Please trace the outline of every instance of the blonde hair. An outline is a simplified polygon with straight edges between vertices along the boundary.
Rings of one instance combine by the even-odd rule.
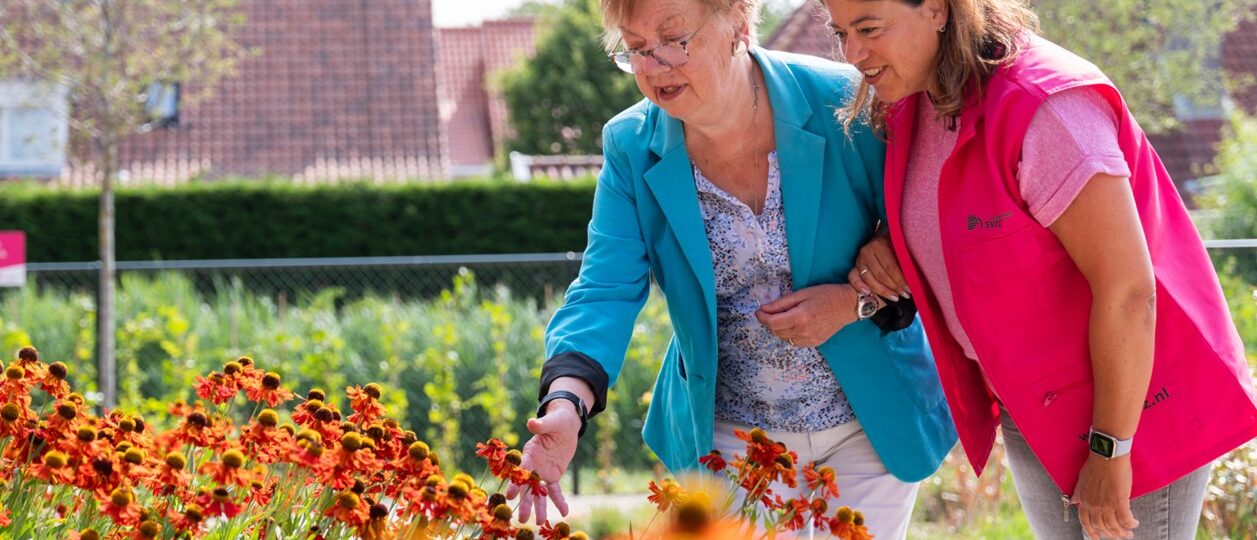
[[[1021,0],[945,0],[949,7],[945,30],[940,37],[939,63],[928,83],[928,92],[941,118],[947,118],[952,129],[972,92],[980,96],[985,82],[998,67],[1013,62],[1020,53],[1019,36],[1025,32],[1037,33],[1039,29],[1038,16]],[[837,113],[848,132],[855,121],[865,121],[877,132],[887,136],[886,115],[888,104],[877,99],[867,81],[861,80],[854,98]],[[893,0],[918,8],[925,0]]]
[[[639,4],[639,0],[600,0],[600,5],[604,30],[603,40],[605,48],[609,51],[614,47],[621,38],[619,27],[623,21],[631,17]],[[751,44],[757,44],[756,29],[760,19],[760,0],[692,0],[707,7],[714,13],[724,14],[733,11],[741,15],[749,26]]]

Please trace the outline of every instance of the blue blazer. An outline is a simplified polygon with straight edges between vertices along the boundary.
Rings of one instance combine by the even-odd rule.
[[[718,352],[713,262],[700,209],[681,122],[645,99],[612,119],[603,131],[605,164],[597,185],[583,266],[549,325],[546,337],[547,356],[578,352],[599,363],[613,385],[621,369],[636,317],[648,296],[652,275],[664,294],[675,333],[666,352],[642,433],[646,442],[672,472],[698,467],[698,458],[711,451]],[[793,288],[797,290],[818,284],[844,283],[860,247],[868,241],[885,212],[882,189],[884,145],[865,128],[846,136],[834,116],[834,108],[846,102],[854,86],[855,70],[823,59],[754,48],[751,53],[762,69],[773,112]],[[869,320],[848,324],[818,348],[831,367],[872,444],[890,471],[904,481],[918,481],[934,472],[957,438],[919,319],[906,329],[885,335]]]

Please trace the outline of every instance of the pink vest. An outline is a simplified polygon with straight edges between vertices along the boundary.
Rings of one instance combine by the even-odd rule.
[[[1071,494],[1089,450],[1085,439],[1092,417],[1093,387],[1087,335],[1091,298],[1089,285],[1054,234],[1034,220],[1020,196],[1016,175],[1022,142],[1033,115],[1048,95],[1075,87],[1092,85],[1104,95],[1119,117],[1119,142],[1132,172],[1131,182],[1156,276],[1156,334],[1153,375],[1132,449],[1133,497],[1160,488],[1257,436],[1257,397],[1241,343],[1226,306],[1216,274],[1172,180],[1115,87],[1094,65],[1043,39],[1031,36],[1017,61],[997,71],[986,86],[984,100],[964,109],[956,146],[942,168],[938,200],[944,256],[957,312],[991,385],[1063,494]],[[886,204],[894,246],[921,314],[962,445],[975,471],[983,470],[994,442],[1000,410],[977,365],[968,359],[946,328],[936,300],[907,252],[901,224],[902,195],[918,95],[893,105],[888,124],[891,140],[886,158]]]

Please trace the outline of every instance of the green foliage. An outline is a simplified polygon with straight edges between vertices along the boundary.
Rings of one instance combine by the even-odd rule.
[[[1174,98],[1179,97],[1200,107],[1218,107],[1225,88],[1224,72],[1217,67],[1222,37],[1250,14],[1256,0],[1219,0],[1213,3],[1190,0],[1111,0],[1100,2],[1069,0],[1041,0],[1034,3],[1046,37],[1096,64],[1115,82],[1144,128],[1151,132],[1160,132],[1175,127]]]
[[[619,71],[608,59],[601,40],[602,30],[597,0],[565,0],[560,6],[552,10],[540,9],[540,24],[545,30],[538,40],[535,57],[513,70],[503,73],[499,81],[509,111],[514,137],[507,142],[508,150],[535,155],[576,154],[601,154],[601,128],[609,119],[641,98],[632,76]]]
[[[592,205],[593,182],[508,184],[480,183],[378,186],[359,184],[311,187],[283,183],[231,183],[195,184],[175,189],[151,188],[122,189],[117,193],[118,225],[117,251],[119,260],[369,256],[580,251],[585,244],[585,230]],[[97,259],[96,215],[99,210],[95,191],[39,190],[18,186],[11,190],[0,187],[0,224],[27,232],[28,260],[38,262],[84,261]]]
[[[413,429],[453,466],[477,474],[484,467],[472,455],[475,443],[496,436],[515,446],[523,443],[528,433],[523,424],[537,407],[537,383],[543,358],[543,332],[553,307],[517,297],[504,287],[480,285],[473,275],[464,271],[440,297],[429,300],[409,300],[371,295],[349,300],[336,288],[305,295],[286,305],[270,297],[253,294],[238,281],[219,283],[217,294],[205,295],[183,274],[166,273],[145,277],[123,273],[118,296],[118,374],[121,409],[150,416],[175,399],[192,400],[194,378],[222,368],[223,363],[241,355],[253,356],[261,368],[279,373],[285,385],[302,395],[311,387],[321,387],[331,396],[341,396],[344,386],[380,382],[386,390],[381,398],[391,414]],[[48,361],[66,361],[74,388],[90,392],[96,379],[92,355],[95,308],[88,294],[31,285],[0,297],[0,339],[8,351],[34,343]],[[641,440],[640,428],[645,412],[644,400],[653,384],[671,331],[662,302],[657,297],[648,304],[636,326],[638,336],[609,402],[610,413],[600,416],[587,434],[584,454],[595,452],[597,443],[611,441],[614,453],[606,460],[621,468],[644,469],[655,463]]]
[[[1222,239],[1246,239],[1257,238],[1257,118],[1236,115],[1217,156],[1217,168],[1222,173],[1210,180],[1211,184],[1206,191],[1198,200],[1200,207],[1209,214],[1204,232],[1212,237]],[[1250,284],[1257,284],[1257,248],[1218,250],[1213,254],[1218,268],[1228,268]]]

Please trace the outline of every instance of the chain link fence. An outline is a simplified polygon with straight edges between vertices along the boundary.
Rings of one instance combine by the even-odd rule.
[[[347,299],[374,294],[406,299],[431,298],[448,289],[457,274],[473,272],[482,283],[504,286],[520,295],[548,298],[562,292],[576,276],[581,262],[580,253],[562,253],[344,258],[204,260],[182,261],[123,261],[116,264],[119,280],[128,275],[153,276],[163,273],[176,273],[186,276],[201,294],[216,295],[237,282],[256,294],[272,296],[280,302],[332,288],[343,290]],[[99,283],[99,262],[70,262],[66,263],[32,263],[27,265],[28,281],[35,287],[89,292],[94,296]],[[13,292],[2,291],[0,298]]]

